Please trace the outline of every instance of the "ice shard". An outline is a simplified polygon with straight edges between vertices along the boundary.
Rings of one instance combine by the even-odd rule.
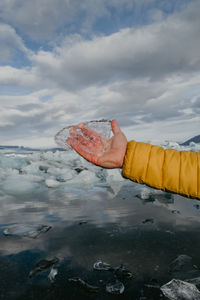
[[[199,300],[200,298],[200,292],[196,287],[194,284],[179,280],[175,279],[172,279],[171,281],[162,286],[161,285],[161,290],[165,296],[166,297],[171,300],[178,300],[176,299],[185,300]]]

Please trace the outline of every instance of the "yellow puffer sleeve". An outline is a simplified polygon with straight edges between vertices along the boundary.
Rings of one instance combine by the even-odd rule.
[[[164,150],[162,147],[140,142],[130,141],[128,144],[122,171],[123,176],[136,182],[146,184],[154,188],[176,193],[189,197],[200,199],[200,153],[198,153],[187,151],[179,151],[172,149]]]

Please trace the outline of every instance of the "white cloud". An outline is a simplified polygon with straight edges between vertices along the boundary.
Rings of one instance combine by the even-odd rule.
[[[22,40],[12,27],[8,25],[2,25],[5,30],[0,38],[3,42],[2,53],[8,48],[8,57],[4,56],[5,60],[13,55],[11,51],[15,48],[25,53],[30,62],[30,66],[18,68],[9,66],[0,66],[0,85],[6,87],[27,87],[36,91],[22,96],[0,95],[0,101],[1,109],[0,114],[1,140],[10,143],[24,142],[26,146],[34,144],[38,146],[38,142],[44,140],[45,145],[53,145],[53,135],[64,126],[86,120],[101,118],[116,118],[129,136],[133,133],[133,137],[146,139],[151,136],[170,137],[176,138],[187,135],[191,132],[196,133],[199,119],[200,104],[200,75],[199,71],[200,63],[200,41],[199,37],[200,23],[198,13],[200,6],[197,1],[196,4],[184,12],[171,16],[166,19],[150,25],[123,29],[113,34],[106,36],[98,36],[88,40],[77,34],[65,37],[62,42],[54,47],[52,51],[41,50],[34,53],[26,49]],[[23,9],[31,10],[32,6],[41,3],[37,1],[31,4],[28,0]],[[8,3],[16,6],[17,11],[19,3],[25,2],[7,2],[3,0],[0,5]],[[48,9],[52,9],[54,2],[50,0]],[[101,14],[110,13],[103,8]],[[120,7],[119,2],[113,0],[116,6]],[[45,13],[41,5],[41,17]],[[132,5],[124,0],[124,5]],[[43,20],[48,27],[48,20]],[[39,15],[35,17],[40,21]],[[13,43],[9,49],[10,41]],[[92,3],[90,9],[94,9]]]
[[[40,83],[39,73],[36,77],[34,70],[34,68],[27,67],[19,69],[6,65],[8,66],[0,66],[0,84],[2,85],[9,86],[24,86],[29,87],[38,88],[41,86]]]
[[[3,62],[11,60],[11,58],[15,55],[17,51],[20,51],[26,54],[26,55],[31,52],[31,51],[26,48],[23,41],[19,35],[16,32],[14,28],[7,24],[0,23],[0,61]]]
[[[148,15],[147,11],[150,11],[156,7],[158,16],[158,11],[169,11],[175,7],[180,9],[186,3],[190,0],[176,0],[176,4],[172,1],[142,0],[81,0],[33,0],[14,0],[10,1],[6,0],[0,0],[0,17],[5,23],[9,23],[24,35],[28,36],[32,40],[41,41],[46,40],[50,41],[58,35],[58,31],[61,36],[66,33],[76,32],[89,34],[93,35],[93,26],[99,21],[109,21],[109,19],[113,19],[113,27],[118,29],[121,24],[122,28],[126,23],[126,19],[121,18],[121,16],[124,12],[124,18],[129,14],[131,22],[142,22],[139,20],[143,18],[146,13],[148,21]],[[150,21],[154,18],[150,17]]]
[[[14,26],[24,34],[28,36],[30,39],[37,40],[50,40],[60,28],[64,29],[68,32],[78,25],[80,27],[80,31],[84,32],[89,29],[95,21],[98,18],[106,15],[110,17],[108,9],[109,6],[118,8],[119,7],[126,6],[128,1],[124,0],[120,2],[116,0],[111,1],[109,5],[106,0],[85,0],[81,1],[77,0],[61,0],[57,1],[53,0],[37,0],[33,1],[29,0],[12,0],[14,1],[1,0],[0,5],[0,17],[6,22],[8,22]]]
[[[200,66],[200,55],[199,51],[200,45],[199,33],[200,29],[200,22],[199,17],[196,11],[200,8],[200,4],[186,12],[182,13],[177,16],[171,16],[165,21],[144,27],[124,29],[116,33],[109,36],[97,37],[91,40],[85,40],[77,39],[69,45],[66,40],[60,47],[55,47],[54,52],[40,51],[31,58],[35,64],[37,73],[53,85],[68,90],[76,90],[90,86],[99,84],[104,85],[109,82],[125,80],[125,79],[150,78],[153,80],[160,80],[173,74],[182,74],[198,71]]]

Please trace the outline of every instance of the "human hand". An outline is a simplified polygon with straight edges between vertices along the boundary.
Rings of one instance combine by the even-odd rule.
[[[111,124],[113,135],[109,140],[104,140],[95,132],[85,127],[83,122],[81,123],[70,130],[70,135],[74,137],[66,140],[69,145],[79,154],[87,160],[92,163],[99,166],[106,168],[121,168],[123,164],[124,158],[126,151],[127,143],[127,139],[115,120],[111,120]],[[81,134],[78,132],[81,131]]]

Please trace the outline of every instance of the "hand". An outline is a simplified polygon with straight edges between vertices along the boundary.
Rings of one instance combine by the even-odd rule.
[[[85,127],[83,122],[71,129],[70,134],[74,138],[69,138],[65,141],[79,154],[87,160],[92,163],[99,166],[106,168],[121,168],[123,164],[124,158],[126,151],[127,143],[127,139],[115,120],[111,120],[111,124],[113,135],[109,140],[104,140],[95,132]],[[82,132],[80,135],[78,131]]]

